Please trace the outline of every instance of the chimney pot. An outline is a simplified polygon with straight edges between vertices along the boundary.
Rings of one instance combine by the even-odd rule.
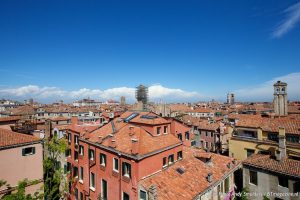
[[[135,138],[131,138],[132,144],[132,150],[131,151],[133,155],[134,153],[134,155],[138,154],[138,148],[139,144],[138,146],[139,142],[138,144],[138,139]]]
[[[207,180],[210,184],[212,182],[213,178],[213,174],[211,173],[210,172],[207,176]]]
[[[129,126],[129,134],[130,136],[134,135],[134,127],[133,126]]]

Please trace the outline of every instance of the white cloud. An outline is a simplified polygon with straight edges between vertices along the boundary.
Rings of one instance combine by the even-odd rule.
[[[274,78],[259,85],[253,86],[246,88],[234,91],[235,94],[238,101],[272,101],[273,97],[273,84],[279,80],[287,83],[289,85],[287,86],[288,98],[290,100],[299,100],[300,98],[300,92],[299,88],[300,84],[300,73],[292,73],[287,75],[279,77]]]
[[[184,99],[195,98],[201,98],[200,94],[196,92],[189,92],[179,89],[173,89],[164,87],[160,85],[153,85],[149,87],[149,96],[154,99],[164,98],[171,97]]]
[[[278,25],[272,33],[272,37],[275,38],[279,38],[283,36],[283,35],[287,33],[294,28],[296,24],[300,21],[300,2],[297,3],[287,8],[284,12],[286,15],[285,19]]]
[[[124,87],[112,88],[104,90],[83,88],[78,90],[67,91],[56,87],[42,87],[34,85],[29,85],[16,88],[8,88],[0,89],[0,96],[8,98],[16,98],[20,99],[33,98],[37,100],[46,101],[50,101],[57,100],[61,99],[69,101],[88,97],[100,100],[114,99],[118,100],[122,96],[126,97],[127,101],[131,102],[135,102],[135,88]],[[161,85],[153,85],[149,87],[149,94],[150,100],[155,101],[162,99],[169,102],[178,101],[196,101],[203,96],[196,92],[191,92],[185,91],[181,89],[175,89],[164,87]]]

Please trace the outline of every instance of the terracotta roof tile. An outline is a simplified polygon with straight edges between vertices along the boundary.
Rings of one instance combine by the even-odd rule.
[[[19,116],[11,116],[7,117],[2,117],[0,118],[0,122],[7,122],[20,120],[22,118]]]
[[[156,186],[157,190],[158,200],[193,199],[195,196],[209,188],[210,186],[221,179],[225,175],[230,172],[233,168],[240,163],[233,164],[234,159],[216,154],[203,152],[202,150],[197,149],[189,147],[183,147],[183,159],[177,162],[168,168],[141,181],[140,182],[143,187],[148,190],[152,185]],[[206,158],[211,157],[212,166],[208,164],[199,159],[194,156],[195,155]],[[207,180],[207,174],[212,173],[213,177],[213,180],[210,184]],[[180,167],[184,172],[181,174],[176,170]],[[227,165],[228,163],[232,164],[232,168],[230,170]]]
[[[36,137],[30,135],[14,132],[9,130],[3,129],[0,128],[0,147],[4,147],[14,145],[26,143],[30,142],[39,141],[40,139]]]
[[[245,165],[251,166],[267,170],[274,172],[285,174],[293,176],[300,178],[300,161],[286,158],[281,161],[278,161],[274,159],[269,155],[257,154],[255,154],[243,161],[244,166]]]

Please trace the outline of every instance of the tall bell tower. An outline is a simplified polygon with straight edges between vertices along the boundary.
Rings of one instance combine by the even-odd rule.
[[[287,83],[281,82],[282,81],[278,81],[273,85],[274,87],[274,98],[273,102],[274,106],[274,111],[277,116],[281,116],[286,115],[288,114],[288,110],[287,93]]]

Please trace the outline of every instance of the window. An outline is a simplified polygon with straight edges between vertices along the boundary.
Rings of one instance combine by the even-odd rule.
[[[252,138],[256,138],[256,133],[253,131],[248,131],[246,130],[244,131],[238,135],[242,137]]]
[[[123,162],[122,165],[122,175],[130,178],[131,176],[131,165],[129,163]]]
[[[168,159],[168,163],[171,164],[174,162],[174,155],[172,154],[173,155],[169,155]]]
[[[71,163],[67,162],[67,172],[70,172],[71,170]]]
[[[130,200],[130,198],[128,194],[124,192],[123,193],[123,200]]]
[[[106,166],[106,155],[101,153],[100,154],[100,165],[105,166]]]
[[[182,134],[180,133],[177,135],[178,139],[180,139],[182,142]]]
[[[80,200],[83,200],[83,194],[84,193],[80,192]]]
[[[278,176],[278,181],[280,186],[288,188],[288,178],[284,176]]]
[[[167,158],[165,156],[163,159],[163,167],[167,166]]]
[[[84,173],[83,167],[80,167],[79,178],[79,179],[82,183],[83,179]]]
[[[23,148],[22,151],[22,156],[26,156],[35,154],[35,147],[26,147],[28,148]]]
[[[89,152],[89,159],[93,161],[94,159],[94,150],[90,149]]]
[[[160,135],[161,127],[157,127],[157,135]]]
[[[278,134],[274,133],[268,133],[268,140],[274,141],[278,142]]]
[[[256,152],[254,151],[256,150],[251,149],[246,149],[247,157],[249,157]]]
[[[107,181],[103,179],[102,178],[101,190],[102,198],[103,200],[107,200]]]
[[[299,143],[299,136],[293,135],[286,135],[286,140],[289,142],[295,143]]]
[[[76,135],[74,135],[74,141],[75,145],[78,145],[78,136]]]
[[[54,137],[57,138],[58,137],[58,133],[56,129],[54,132]]]
[[[186,132],[185,135],[185,139],[188,140],[189,140],[189,132]]]
[[[191,144],[191,146],[196,146],[196,141],[192,141]]]
[[[255,184],[253,185],[257,185],[257,172],[255,171],[250,171],[252,170],[249,171],[250,175],[250,183]]]
[[[68,173],[67,172],[67,166],[68,165],[64,164],[64,174]]]
[[[177,152],[177,160],[181,160],[182,158],[182,151],[178,151],[180,152]]]
[[[75,167],[73,169],[73,176],[74,178],[78,178],[78,169],[79,168]]]
[[[79,147],[79,153],[80,155],[84,155],[84,148],[81,144]]]
[[[95,176],[93,172],[91,172],[90,175],[90,190],[91,188],[94,192],[95,188]]]
[[[147,200],[147,193],[145,191],[141,190],[140,191],[140,198],[138,199],[143,200]]]
[[[300,182],[298,181],[299,182],[295,182],[293,185],[293,192],[295,193],[300,192]]]
[[[167,133],[168,132],[167,128],[169,127],[165,126],[164,127],[164,133]]]
[[[118,158],[113,158],[113,170],[118,172],[119,170],[119,162]]]
[[[68,142],[71,143],[71,133],[68,133]]]
[[[225,193],[228,193],[229,191],[229,184],[230,186],[229,182],[229,178],[228,176],[225,180]]]
[[[75,195],[74,193],[75,197],[75,200],[78,200],[78,190],[79,189],[75,188]]]
[[[78,152],[76,151],[74,151],[74,158],[77,162],[78,160]]]
[[[206,137],[208,137],[208,132],[206,132]]]

